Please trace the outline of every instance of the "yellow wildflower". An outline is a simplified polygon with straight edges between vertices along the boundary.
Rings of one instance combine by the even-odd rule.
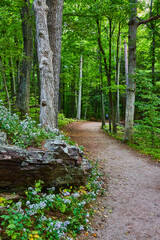
[[[39,235],[35,234],[37,235],[34,235],[34,238],[39,238]]]

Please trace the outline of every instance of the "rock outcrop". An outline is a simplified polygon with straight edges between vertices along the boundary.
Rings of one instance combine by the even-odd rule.
[[[0,191],[12,191],[19,192],[25,189],[30,186],[33,186],[35,182],[40,179],[44,182],[44,187],[56,187],[68,185],[79,185],[84,183],[91,169],[91,166],[87,159],[84,158],[84,154],[78,147],[69,145],[65,141],[61,140],[47,140],[46,141],[42,150],[33,148],[29,149],[23,149],[18,147],[5,144],[0,141]]]

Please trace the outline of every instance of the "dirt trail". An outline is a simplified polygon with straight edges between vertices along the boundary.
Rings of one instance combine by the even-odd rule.
[[[98,200],[97,214],[93,220],[93,225],[94,231],[97,235],[95,239],[116,240],[160,240],[160,168],[158,164],[150,162],[146,157],[142,156],[122,143],[104,134],[100,127],[101,123],[95,122],[83,122],[79,123],[72,123],[65,129],[69,136],[79,144],[84,146],[86,152],[89,153],[91,158],[100,160],[100,166],[108,179],[108,189],[107,196],[101,197]],[[84,237],[80,239],[93,239],[91,236]]]

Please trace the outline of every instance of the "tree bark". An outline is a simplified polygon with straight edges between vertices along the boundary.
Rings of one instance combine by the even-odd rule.
[[[155,49],[156,43],[155,45],[156,40],[155,33],[155,23],[154,25],[153,21],[151,21],[150,25],[151,23],[152,38],[151,54],[152,58],[152,82],[154,86],[155,78]],[[150,17],[154,16],[153,15],[152,8],[153,4],[153,0],[151,0],[150,13]]]
[[[125,72],[126,82],[126,86],[128,86],[128,54],[127,43],[125,39],[124,41],[124,48],[125,62]]]
[[[81,54],[80,63],[80,70],[79,83],[79,87],[78,100],[78,104],[77,115],[77,119],[80,120],[81,116],[81,104],[82,90],[82,63],[83,61],[82,56]]]
[[[111,84],[112,68],[112,38],[114,30],[114,26],[112,30],[112,19],[109,19],[109,26],[110,30],[109,39],[109,72],[108,79],[109,95],[109,116],[111,119],[112,124],[113,128],[113,133],[116,133],[117,131],[117,127],[115,115],[115,110],[114,99],[113,94],[111,88]],[[110,131],[112,130],[110,127]]]
[[[11,59],[10,57],[11,65],[11,70],[12,74],[11,83],[11,95],[13,98],[16,94],[16,81],[15,77],[14,64],[12,54],[11,52]]]
[[[133,140],[133,125],[134,121],[135,99],[135,95],[136,83],[135,78],[136,60],[136,42],[137,26],[137,22],[136,18],[137,14],[137,0],[130,0],[130,3],[132,6],[131,16],[129,22],[129,73],[127,90],[126,103],[126,109],[125,124],[124,141],[127,142],[132,142]]]
[[[61,44],[62,28],[62,24],[63,4],[63,0],[47,0],[46,2],[49,9],[47,18],[47,22],[49,35],[50,46],[53,53],[52,59],[53,65],[54,85],[54,98],[55,118],[55,127],[58,128],[58,115],[59,95],[59,90],[60,72],[60,68],[61,62],[60,64],[61,56]]]
[[[20,83],[18,87],[18,91],[16,100],[16,104],[22,115],[24,115],[27,113],[29,113],[29,104],[30,90],[30,86],[31,66],[33,49],[32,28],[32,23],[30,13],[30,1],[28,0],[24,0],[24,7],[22,7],[21,16],[22,22],[23,42],[24,47],[23,52],[24,55],[23,58],[21,65],[20,76]]]
[[[120,70],[120,66],[121,50],[121,23],[119,23],[119,27],[117,41],[117,49],[116,64],[116,76],[117,92],[117,105],[116,118],[116,122],[119,123],[120,119],[120,102],[119,87],[119,82]]]
[[[9,94],[7,84],[5,73],[2,61],[1,56],[0,59],[0,69],[2,73],[4,85],[6,93],[6,97],[8,104],[9,112],[11,112],[11,106]]]
[[[96,21],[98,29],[98,42],[99,48],[103,56],[104,66],[107,79],[108,83],[108,87],[109,86],[111,81],[111,77],[109,69],[107,64],[107,60],[106,55],[103,48],[101,40],[101,30],[100,21],[98,18]],[[111,133],[111,126],[112,128],[111,123],[111,99],[112,101],[110,93],[109,94],[109,130]],[[110,53],[111,55],[111,52]]]
[[[101,87],[100,91],[101,95],[101,115],[102,125],[102,129],[105,125],[105,113],[104,102],[103,87],[103,82],[102,69],[101,56],[99,53],[99,65],[100,79],[100,83]]]
[[[52,61],[53,55],[50,45],[49,38],[47,23],[47,17],[48,7],[46,4],[46,0],[35,0],[34,3],[35,14],[36,20],[36,26],[38,53],[39,67],[40,71],[41,85],[41,89],[40,110],[40,122],[43,127],[47,127],[50,131],[57,127],[56,113],[55,106],[55,91],[53,67]]]

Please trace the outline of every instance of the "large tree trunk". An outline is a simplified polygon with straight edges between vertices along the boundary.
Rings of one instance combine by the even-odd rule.
[[[20,83],[18,87],[18,92],[16,100],[16,104],[19,110],[21,111],[22,115],[25,115],[27,113],[29,113],[29,106],[30,88],[30,84],[31,68],[32,56],[33,48],[32,29],[32,23],[30,13],[30,1],[28,0],[24,0],[24,7],[22,7],[21,15],[22,23],[23,41],[24,47],[24,51],[23,49],[24,54],[23,59],[21,65],[20,79]]]
[[[77,119],[80,120],[81,116],[81,105],[82,91],[82,63],[83,59],[82,61],[82,56],[81,54],[80,63],[80,72],[79,83],[79,87],[78,100],[78,104],[77,115]]]
[[[135,100],[135,95],[136,83],[135,78],[136,60],[136,42],[137,26],[137,22],[136,18],[137,14],[137,0],[130,0],[130,4],[132,4],[131,19],[130,17],[129,24],[129,72],[128,83],[126,101],[126,107],[125,126],[124,141],[132,142],[133,138],[133,126],[134,120]]]
[[[55,106],[55,89],[53,67],[52,60],[53,54],[50,47],[49,37],[47,23],[47,16],[48,8],[46,4],[46,0],[35,0],[34,3],[35,14],[36,20],[36,25],[38,53],[39,67],[40,71],[41,85],[41,89],[40,110],[40,121],[41,125],[46,127],[49,129],[53,129],[57,127],[56,113]]]
[[[63,4],[63,0],[47,0],[46,2],[49,9],[48,14],[47,21],[49,36],[50,46],[53,53],[53,57],[52,59],[53,65],[54,85],[54,100],[55,116],[56,114],[55,121],[55,127],[58,128],[58,115],[59,95],[59,88],[60,70],[61,50],[61,42],[62,28],[62,24]]]

